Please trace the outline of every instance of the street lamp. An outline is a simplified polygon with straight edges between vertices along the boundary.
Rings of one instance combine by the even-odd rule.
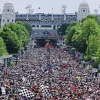
[[[50,62],[50,48],[53,48],[52,44],[51,46],[49,42],[51,41],[49,40],[47,40],[47,45],[46,43],[45,47],[47,50],[47,68],[49,73],[47,74],[49,74],[48,77],[48,83],[50,81],[49,78],[51,70],[49,69],[51,69]]]
[[[49,39],[47,43],[45,46],[46,49],[47,47],[47,55],[48,53],[47,58],[47,65],[50,64],[50,49],[53,48],[52,44],[51,46],[49,42],[51,41]]]
[[[75,56],[76,49],[75,48],[71,48],[72,54],[75,58]]]
[[[27,7],[26,8],[28,12],[27,13],[27,20],[29,20],[28,15],[29,14],[31,14],[35,11],[32,9],[32,5],[27,5]]]

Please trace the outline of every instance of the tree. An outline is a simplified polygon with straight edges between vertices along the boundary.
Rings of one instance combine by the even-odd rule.
[[[65,40],[65,41],[68,45],[72,45],[72,38],[75,33],[77,29],[76,30],[76,26],[73,26],[76,24],[71,24],[66,31]]]
[[[82,29],[81,24],[77,24],[75,27],[76,30],[72,38],[72,46],[76,48],[77,48],[77,50],[83,53],[85,53],[86,49],[86,41],[83,37],[82,33]]]
[[[100,32],[98,34],[96,38],[97,41],[96,48],[97,48],[96,52],[95,52],[95,57],[97,57],[96,62],[99,64],[100,64]],[[100,30],[100,29],[99,29]],[[95,42],[95,41],[94,42]],[[95,45],[94,45],[95,46]],[[95,47],[94,48],[95,48]]]
[[[23,31],[23,35],[25,32],[26,37],[25,40],[26,40],[24,45],[26,45],[29,41],[29,33],[26,28],[25,29],[24,23],[23,23],[19,21],[17,23],[22,31]]]
[[[98,48],[98,45],[99,45],[99,41],[97,41],[97,39],[95,35],[91,35],[91,36],[89,36],[89,43],[86,51],[86,54],[88,54],[89,58],[90,58],[96,55],[95,54]],[[88,41],[87,42],[88,42]],[[89,54],[88,53],[89,53]]]
[[[25,33],[28,37],[29,36],[29,32],[28,31],[24,25],[24,23],[20,21],[17,22],[17,23],[20,27]]]
[[[0,36],[0,56],[4,56],[8,54],[6,48],[5,44],[2,38]]]
[[[90,52],[89,43],[90,45],[92,40],[93,41],[92,39],[90,42],[90,38],[94,38],[89,36],[94,36],[94,37],[98,35],[99,32],[100,34],[100,31],[98,23],[97,24],[96,20],[88,18],[88,19],[85,20],[82,25],[82,32],[83,30],[82,34],[83,32],[83,36],[87,41],[86,40],[87,47],[86,54],[89,59],[92,55],[91,56]],[[91,49],[92,49],[92,48],[91,47]]]
[[[82,23],[89,18],[90,19],[94,19],[97,23],[98,21],[97,16],[93,15],[88,15],[88,16],[82,19],[81,21]]]
[[[96,61],[99,65],[100,63],[100,44],[99,46],[95,55],[96,55],[97,59],[96,57]]]
[[[97,17],[92,15],[89,15],[89,16],[83,19],[82,20],[82,21],[76,24],[71,26],[71,25],[67,28],[65,38],[65,40],[67,44],[72,46],[74,47],[79,51],[85,54],[85,58],[87,58],[87,60],[90,60],[91,57],[97,57],[96,61],[99,63],[100,61],[100,27],[97,20]]]
[[[65,35],[66,31],[70,24],[63,24],[59,27],[61,28],[58,28],[58,31],[59,35]]]
[[[11,53],[9,54],[14,53],[18,53],[20,49],[20,43],[17,35],[15,35],[17,34],[12,31],[11,32],[11,28],[10,30],[9,28],[5,26],[6,27],[3,27],[2,31],[1,29],[0,35],[3,39],[7,48],[8,53]]]
[[[93,19],[88,18],[88,19],[83,22],[82,26],[83,34],[86,38],[90,36],[91,35],[97,35],[99,31],[99,26],[97,22]]]
[[[18,37],[20,42],[21,47],[23,47],[28,43],[29,35],[28,37],[28,32],[24,26],[23,27],[24,24],[20,22],[16,23],[10,23],[5,26],[11,29],[12,32],[13,30],[14,34],[15,32]]]
[[[24,25],[28,32],[31,33],[32,31],[32,26],[30,24],[26,23],[24,23]]]

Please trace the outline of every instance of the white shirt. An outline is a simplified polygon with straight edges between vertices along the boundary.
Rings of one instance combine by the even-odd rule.
[[[92,100],[89,98],[85,99],[88,100]]]
[[[4,96],[6,93],[5,87],[1,87],[1,91]]]
[[[92,89],[93,88],[89,88],[88,92],[89,90],[91,93]]]

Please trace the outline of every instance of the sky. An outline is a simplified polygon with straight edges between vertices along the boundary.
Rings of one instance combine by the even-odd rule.
[[[78,11],[78,8],[79,4],[84,0],[10,0],[13,2],[14,6],[16,12],[23,13],[27,13],[27,9],[25,9],[27,5],[32,5],[32,9],[34,9],[34,12],[32,13],[52,13],[52,7],[53,9],[53,13],[59,13],[59,14],[61,13],[62,5],[66,5],[67,9],[66,7],[66,13],[73,13]],[[85,0],[89,5],[91,13],[94,13],[94,9],[98,9],[99,10],[98,13],[100,13],[99,4],[100,6],[100,0]],[[4,3],[8,0],[0,0],[0,6],[1,12],[4,4]],[[37,8],[41,7],[40,8],[40,9]]]

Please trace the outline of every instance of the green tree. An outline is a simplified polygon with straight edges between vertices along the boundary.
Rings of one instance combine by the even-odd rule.
[[[32,31],[32,26],[29,24],[28,23],[24,23],[25,28],[27,29],[30,34]]]
[[[88,18],[88,19],[83,22],[82,27],[82,32],[83,30],[82,34],[83,32],[83,36],[87,41],[86,40],[87,48],[86,54],[88,58],[91,57],[90,52],[89,44],[92,44],[89,42],[91,42],[89,38],[94,38],[89,36],[93,35],[91,36],[97,36],[100,31],[99,26],[96,20]]]
[[[71,24],[66,31],[65,40],[65,41],[68,45],[72,45],[72,38],[75,33],[77,29],[76,28],[76,22],[75,24]]]
[[[26,34],[23,36],[25,36],[24,40],[25,38],[24,45],[24,46],[27,45],[28,41],[29,43],[29,33],[26,28],[25,29],[24,23],[23,23],[19,21],[17,23],[22,31],[23,34]]]
[[[8,55],[4,41],[3,40],[1,36],[0,39],[0,56],[3,56]]]
[[[95,54],[98,48],[99,42],[98,40],[97,42],[97,39],[95,35],[91,35],[90,37],[89,35],[89,43],[86,51],[86,55],[87,53],[90,59],[92,56],[95,56]],[[89,55],[88,53],[89,51]],[[88,41],[87,40],[87,42],[88,42]]]
[[[97,16],[93,15],[88,15],[88,16],[82,19],[81,21],[82,23],[89,18],[90,19],[94,19],[97,23],[98,21]]]
[[[83,53],[85,53],[86,49],[86,40],[84,40],[82,33],[82,29],[81,24],[78,24],[74,27],[76,27],[76,29],[75,33],[72,38],[72,46],[76,48],[77,48],[77,50]]]
[[[100,64],[100,44],[96,52],[95,56],[97,57],[96,60],[97,63]]]
[[[100,63],[100,32],[99,32],[96,38],[97,42],[96,47],[98,47],[95,54],[95,57],[97,57],[96,61],[99,65]],[[95,49],[95,44],[94,47]],[[95,42],[95,41],[94,40],[94,42]]]
[[[0,35],[3,39],[7,48],[8,53],[10,54],[14,53],[18,53],[20,49],[20,43],[17,35],[15,35],[17,34],[12,31],[11,32],[11,28],[10,30],[9,28],[5,26],[5,28],[4,26],[0,33]]]
[[[90,36],[91,35],[97,35],[99,31],[99,26],[97,22],[93,19],[88,18],[88,19],[83,22],[82,26],[83,34],[86,38]]]
[[[12,31],[17,34],[18,37],[20,42],[21,47],[24,47],[27,43],[29,38],[28,33],[28,32],[24,26],[23,27],[24,24],[20,22],[16,23],[10,23],[5,26],[11,29],[11,31]]]
[[[58,29],[59,36],[60,35],[65,35],[66,33],[66,31],[70,24],[62,24]]]
[[[71,25],[67,28],[65,38],[65,40],[67,44],[72,46],[74,47],[79,51],[85,54],[85,58],[89,59],[88,60],[93,56],[97,57],[97,59],[98,57],[97,62],[100,62],[100,40],[99,42],[100,38],[100,27],[97,20],[97,17],[92,15],[87,16],[86,18],[82,19],[82,21],[76,24],[71,26]],[[96,39],[99,38],[98,40]]]

